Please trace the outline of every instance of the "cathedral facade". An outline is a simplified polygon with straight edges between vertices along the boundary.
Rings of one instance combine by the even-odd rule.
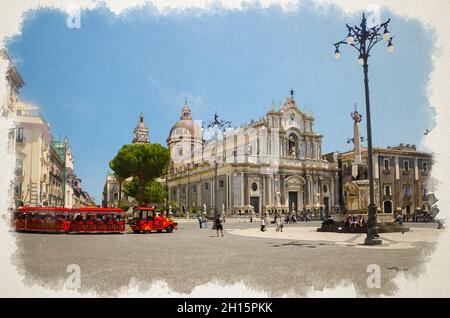
[[[177,202],[177,207],[183,211],[205,212],[211,216],[215,211],[233,215],[253,213],[259,214],[263,213],[272,214],[279,212],[297,214],[308,213],[318,217],[323,214],[341,211],[339,200],[339,169],[337,163],[326,160],[321,153],[322,136],[314,130],[314,116],[299,109],[292,94],[276,109],[275,104],[261,119],[235,129],[219,131],[213,127],[206,129],[192,119],[188,104],[183,105],[181,118],[173,126],[167,139],[167,143],[171,154],[171,161],[167,178],[169,200]]]

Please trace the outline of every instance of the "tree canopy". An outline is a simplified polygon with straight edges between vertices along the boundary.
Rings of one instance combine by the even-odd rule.
[[[161,203],[165,197],[165,192],[164,187],[155,180],[166,173],[170,159],[170,153],[168,149],[156,143],[154,144],[130,144],[122,146],[115,157],[110,161],[109,165],[119,179],[125,180],[131,177],[133,180],[124,183],[124,193],[134,198],[140,203]]]

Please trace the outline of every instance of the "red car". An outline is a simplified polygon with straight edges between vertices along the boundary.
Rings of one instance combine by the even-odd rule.
[[[162,216],[152,207],[135,207],[133,210],[133,218],[131,222],[131,227],[134,233],[142,233],[140,232],[149,233],[155,231],[160,232],[165,231],[168,233],[174,232],[172,231],[177,228],[177,223],[173,221],[173,219],[169,217]]]

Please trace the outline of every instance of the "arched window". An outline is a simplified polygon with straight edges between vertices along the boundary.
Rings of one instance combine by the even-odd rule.
[[[297,155],[297,136],[293,133],[289,135],[288,140],[288,155],[296,157]]]

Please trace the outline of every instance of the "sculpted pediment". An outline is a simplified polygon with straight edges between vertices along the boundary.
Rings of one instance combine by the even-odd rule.
[[[304,130],[304,114],[297,109],[295,107],[284,112],[281,122],[282,122],[282,127],[286,130],[290,129],[291,128],[296,128],[302,131]]]

